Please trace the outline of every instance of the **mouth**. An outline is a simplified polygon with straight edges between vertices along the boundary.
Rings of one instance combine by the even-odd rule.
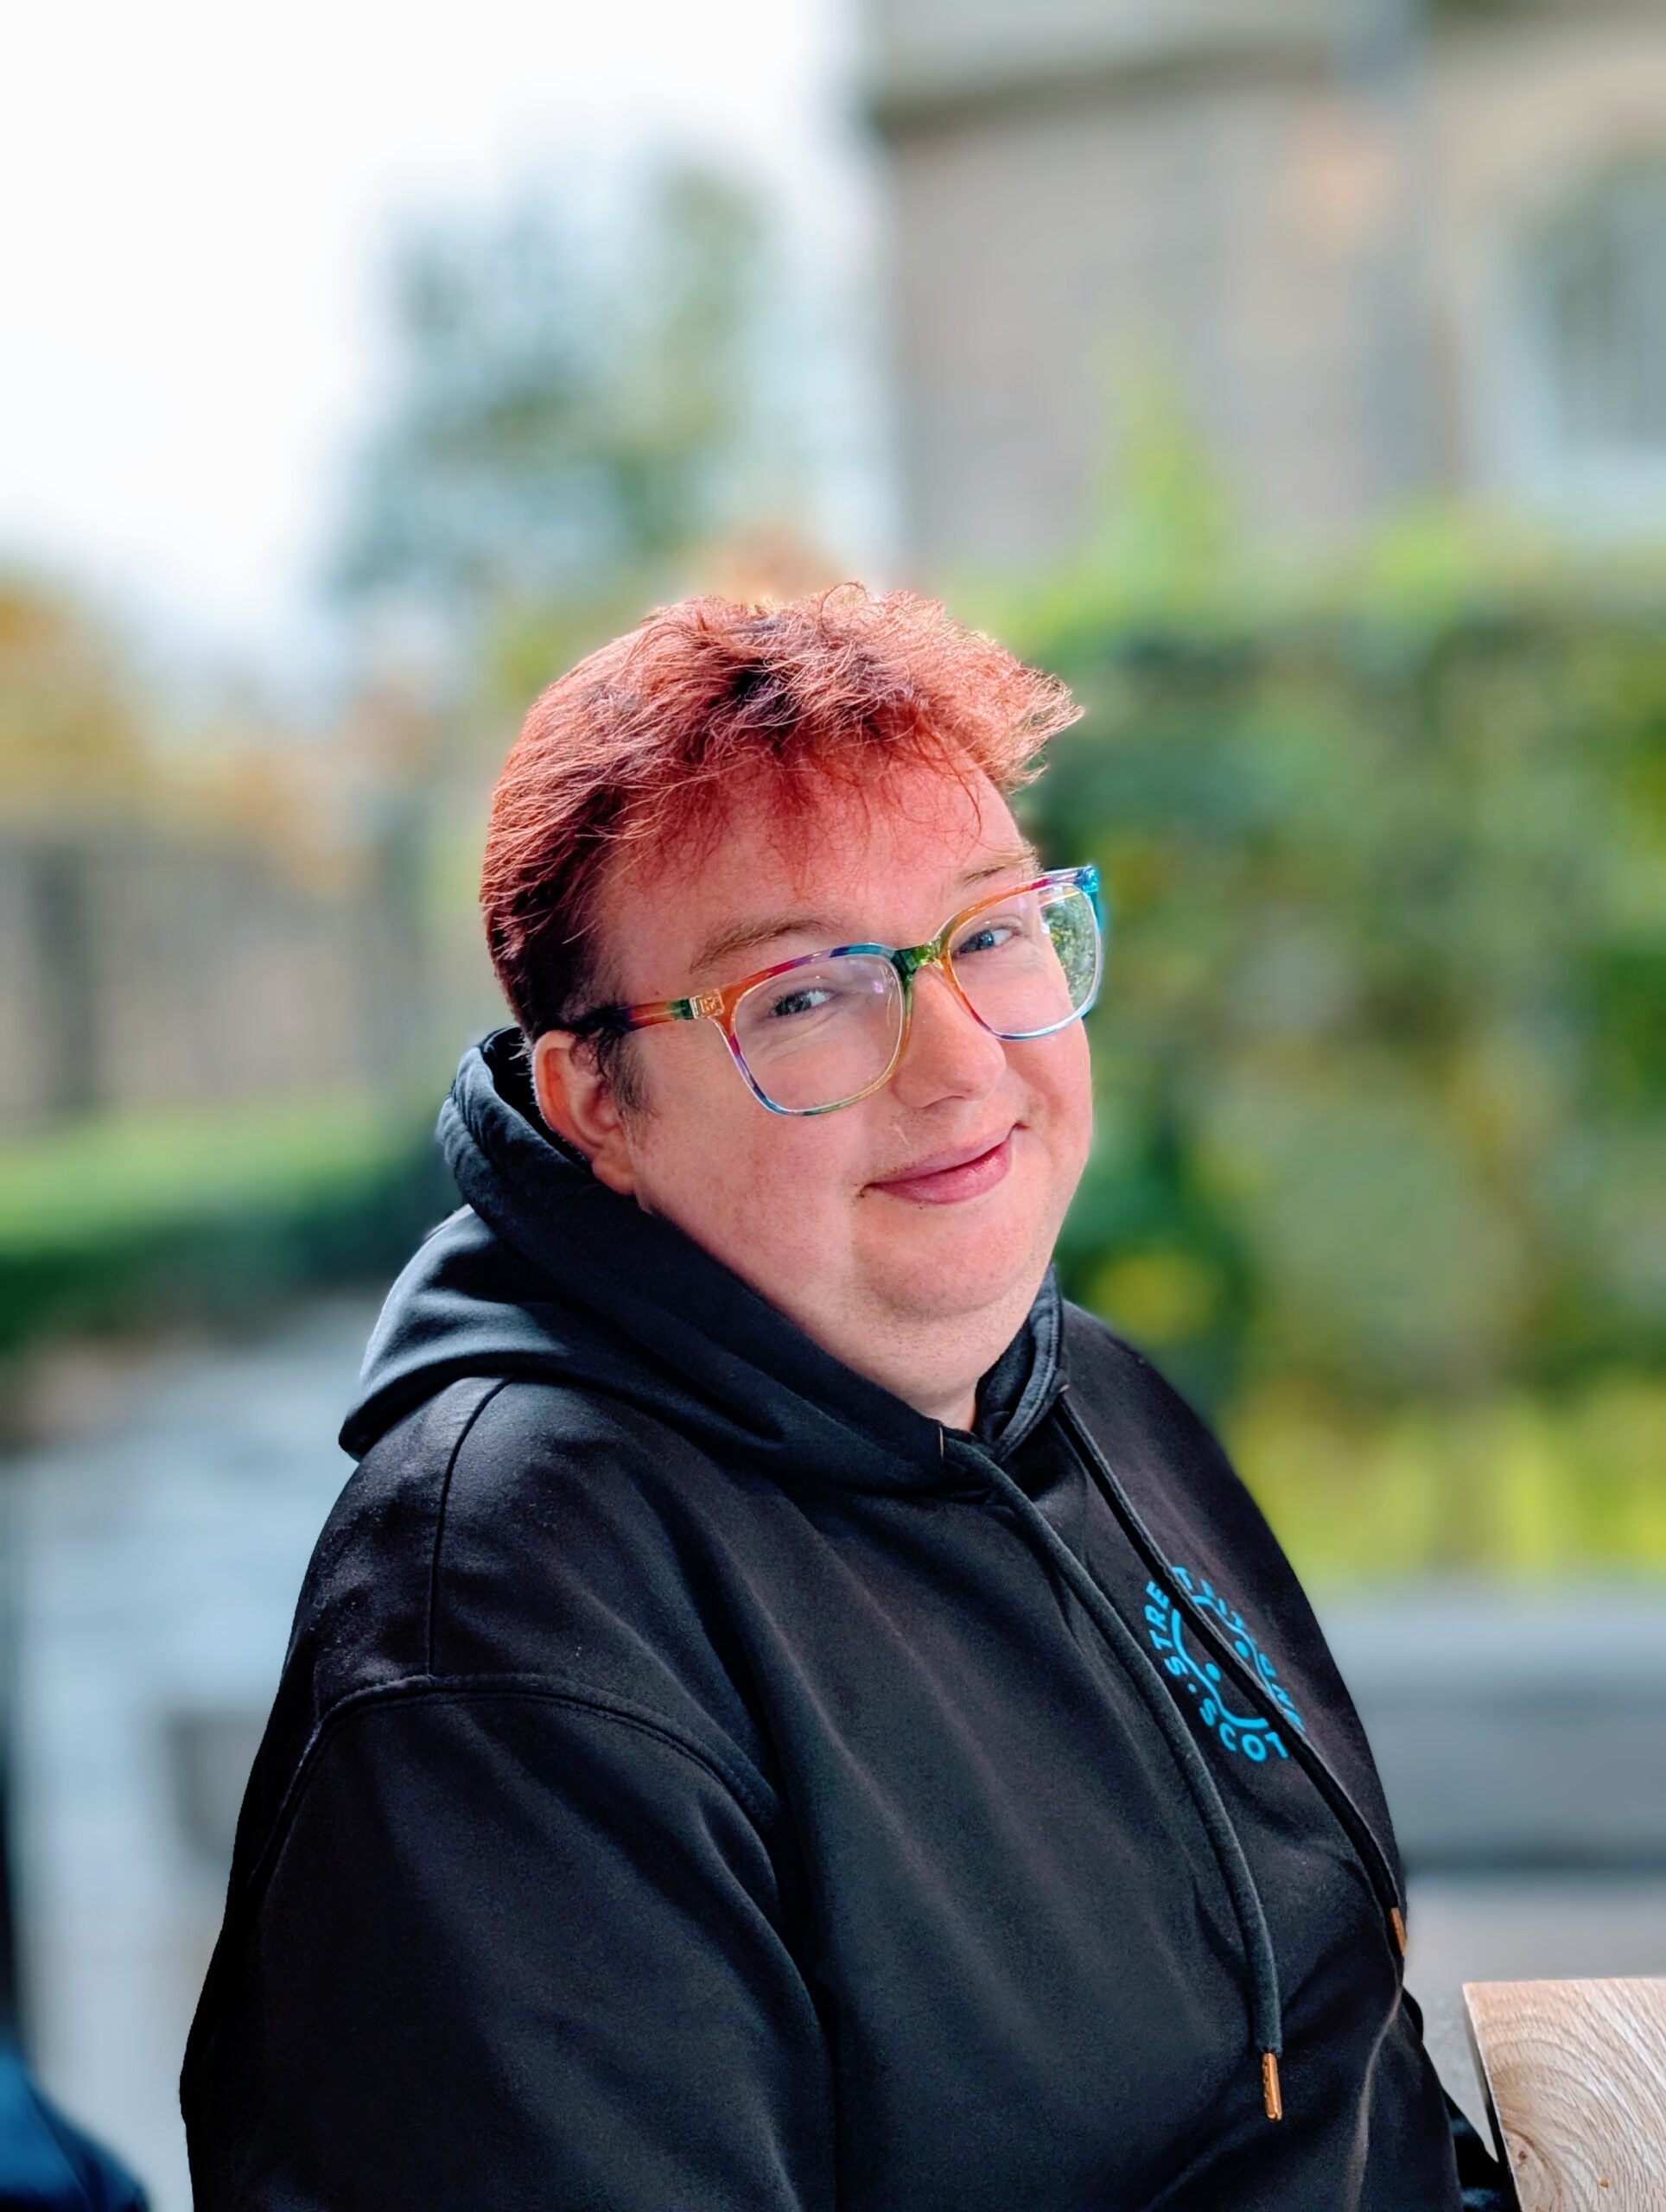
[[[1011,1165],[1013,1128],[995,1141],[938,1154],[917,1163],[897,1176],[872,1181],[867,1188],[898,1198],[928,1204],[954,1204],[980,1196],[1003,1180]]]

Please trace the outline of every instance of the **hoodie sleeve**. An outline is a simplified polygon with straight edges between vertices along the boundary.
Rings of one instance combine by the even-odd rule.
[[[321,2212],[322,2207],[506,2212],[829,2212],[833,2203],[831,2067],[815,2005],[783,1939],[774,1869],[758,1825],[700,1748],[652,1716],[529,1683],[434,1684],[418,1693],[370,1695],[336,1717],[318,1747],[242,1942],[187,2098],[197,2212]]]

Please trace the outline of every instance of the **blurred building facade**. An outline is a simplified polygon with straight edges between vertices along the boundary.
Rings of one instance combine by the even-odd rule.
[[[1453,495],[1606,533],[1645,524],[1666,496],[1666,11],[1658,0],[868,0],[870,108],[888,157],[900,437],[913,550],[929,566],[1035,560],[1069,550],[1090,532],[1115,480],[1129,385],[1154,369],[1172,381],[1257,538],[1338,539],[1420,494]]]
[[[372,852],[321,876],[252,836],[206,836],[93,821],[0,827],[0,1031],[12,1044],[0,1059],[0,1135],[24,1132],[93,1114],[213,1104],[346,1088],[372,1088],[401,1072],[422,1015],[414,940],[399,923],[396,856]]]
[[[431,1061],[433,1039],[461,1040],[489,1003],[484,953],[467,900],[455,899],[438,921],[430,882],[457,846],[476,845],[486,801],[481,773],[443,760],[434,718],[398,690],[366,688],[328,731],[273,727],[253,712],[169,715],[100,623],[67,594],[0,578],[0,1142],[93,1118],[336,1092],[388,1093]]]

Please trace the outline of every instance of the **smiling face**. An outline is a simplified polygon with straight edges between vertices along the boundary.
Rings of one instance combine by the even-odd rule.
[[[540,1107],[550,1124],[586,1154],[601,1179],[677,1224],[836,1357],[935,1418],[969,1426],[977,1380],[1014,1338],[1033,1301],[1087,1157],[1092,1112],[1087,1039],[1079,1021],[1042,1039],[1007,1044],[981,1027],[935,967],[915,977],[912,1030],[886,1085],[839,1111],[807,1118],[771,1114],[747,1090],[715,1024],[706,1020],[655,1027],[631,1042],[645,1080],[646,1108],[624,1116],[587,1049],[554,1031],[537,1040],[534,1065]],[[635,1004],[716,988],[779,961],[853,942],[917,945],[972,900],[1040,872],[1004,799],[981,775],[968,788],[938,768],[901,768],[883,791],[864,795],[829,782],[803,814],[785,820],[763,785],[735,791],[709,848],[634,861],[606,884],[598,925],[605,963],[621,1002]]]

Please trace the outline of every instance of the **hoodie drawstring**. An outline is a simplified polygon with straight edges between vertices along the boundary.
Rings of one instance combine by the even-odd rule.
[[[1276,1962],[1262,1902],[1243,1848],[1212,1775],[1182,1713],[1134,1632],[1036,1504],[1000,1464],[979,1451],[978,1462],[1027,1529],[1039,1542],[1124,1664],[1171,1749],[1196,1804],[1229,1891],[1250,1973],[1250,2024],[1257,2053],[1264,2110],[1270,2121],[1283,2117],[1278,2061],[1281,2052],[1281,2010]]]
[[[1322,1752],[1304,1734],[1293,1733],[1290,1749],[1326,1801],[1359,1856],[1390,1928],[1398,1955],[1403,1960],[1408,1944],[1397,1880],[1383,1847]],[[1074,1408],[1066,1401],[1058,1408],[1065,1425],[1098,1474],[1106,1497],[1146,1565],[1172,1591],[1176,1589],[1173,1573],[1135,1505]],[[1241,1685],[1259,1698],[1264,1694],[1250,1672],[1192,1593],[1180,1592],[1192,1621]]]

